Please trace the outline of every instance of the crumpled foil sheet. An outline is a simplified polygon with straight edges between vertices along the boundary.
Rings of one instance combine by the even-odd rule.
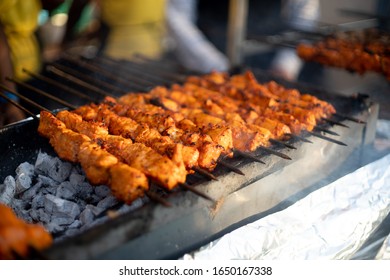
[[[284,210],[265,217],[255,222],[242,227],[201,248],[197,251],[183,256],[183,260],[232,259],[301,260],[340,259],[350,259],[353,255],[363,244],[367,237],[371,234],[390,212],[390,153],[382,158],[363,167],[312,193]],[[387,257],[389,257],[389,242],[387,242]]]
[[[375,258],[377,260],[390,260],[390,234],[389,234],[384,241],[382,245]]]

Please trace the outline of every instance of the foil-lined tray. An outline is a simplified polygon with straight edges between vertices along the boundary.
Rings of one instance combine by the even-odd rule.
[[[390,153],[382,158],[355,171],[314,192],[282,211],[270,215],[235,230],[191,253],[183,256],[185,260],[222,259],[312,260],[317,259],[350,259],[354,255],[390,212]],[[390,237],[388,237],[377,255],[377,259],[390,259]]]

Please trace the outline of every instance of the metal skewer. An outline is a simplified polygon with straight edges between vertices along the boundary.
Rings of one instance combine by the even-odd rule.
[[[65,54],[64,58],[69,61],[81,67],[86,69],[100,74],[111,80],[112,80],[130,89],[136,90],[139,91],[146,91],[147,86],[141,86],[138,84],[142,84],[142,81],[137,81],[133,78],[132,77],[128,77],[125,79],[117,75],[115,75],[111,72],[105,69],[98,65],[94,65],[90,63],[84,61]]]
[[[246,176],[245,175],[241,170],[234,166],[228,163],[227,162],[220,159],[218,159],[217,163],[223,166],[240,175]]]
[[[333,120],[326,118],[321,118],[322,120],[329,123],[333,125],[337,125],[343,127],[348,128],[350,127],[346,125],[341,123],[334,120]]]
[[[66,73],[57,68],[53,66],[47,66],[47,70],[53,73],[70,81],[81,86],[91,90],[103,96],[110,96],[114,98],[117,97],[104,91],[97,87],[93,86],[90,84],[86,82],[85,82],[78,78],[73,76],[73,75]]]
[[[23,68],[22,71],[26,73],[30,76],[38,80],[42,81],[59,88],[77,96],[90,101],[93,102],[97,102],[98,100],[91,97],[90,96],[76,90],[72,88],[66,86],[54,80],[36,73],[31,72],[28,70]]]
[[[138,75],[126,75],[126,79],[123,79],[124,80],[131,80],[138,84],[142,84],[146,87],[151,87],[155,86],[155,83],[154,83],[142,76]],[[91,65],[98,67],[106,71],[107,71],[101,64],[104,64],[105,61],[107,61],[106,58],[96,58],[95,61],[91,62]],[[116,63],[115,66],[120,68],[122,71],[124,67],[122,64]],[[96,62],[100,62],[100,64],[96,64],[98,63]],[[105,63],[106,65],[108,64],[106,63]],[[122,78],[120,78],[121,79],[122,81]]]
[[[366,122],[362,120],[352,117],[348,116],[338,113],[334,113],[333,115],[344,119],[352,121],[357,123],[366,124]]]
[[[320,126],[316,126],[315,125],[314,130],[330,134],[336,136],[341,136],[337,133],[332,131],[325,128],[319,127]]]
[[[126,61],[122,61],[122,64],[121,64],[125,71],[132,74],[137,75],[137,77],[150,83],[150,85],[154,85],[155,83],[162,84],[166,84],[167,80],[163,78],[161,78],[156,75],[151,74],[143,69],[138,68],[133,65],[125,65],[132,62]],[[107,64],[107,63],[111,65],[117,65],[118,63],[113,62],[110,60],[106,60],[105,58],[99,57],[97,60]],[[171,80],[170,83],[172,82]]]
[[[32,117],[33,119],[38,120],[40,119],[33,113],[27,109],[23,106],[18,103],[10,98],[5,94],[1,91],[0,92],[0,96],[5,99],[10,103],[17,107]],[[2,87],[1,83],[0,86]]]
[[[14,91],[7,87],[2,84],[0,84],[0,88],[15,95],[21,99],[32,105],[41,110],[45,110],[50,112],[50,110],[48,110],[44,107],[28,98],[15,91]],[[22,110],[26,111],[24,112],[29,112],[29,111],[22,106],[16,104],[19,104],[15,102],[11,102],[11,101],[5,94],[3,97]],[[32,113],[31,112],[29,113],[33,115],[31,116],[35,119],[39,119]]]
[[[73,105],[63,100],[45,92],[39,89],[27,84],[23,82],[18,81],[7,77],[6,79],[13,82],[18,85],[33,91],[50,99],[54,101],[71,109],[76,109],[76,106]]]
[[[313,142],[303,137],[289,133],[285,133],[284,135],[289,137],[294,138],[303,142],[309,143],[313,143]]]
[[[183,188],[194,193],[195,194],[204,198],[211,201],[215,202],[215,200],[209,196],[205,194],[202,192],[201,192],[195,188],[191,186],[186,183],[180,183],[179,185]]]
[[[269,141],[271,143],[281,145],[291,149],[295,149],[297,148],[289,144],[279,140],[270,138]]]
[[[252,160],[260,163],[265,164],[265,162],[261,160],[257,157],[249,153],[243,152],[239,150],[235,149],[234,152],[234,153],[239,155],[240,156],[251,159]]]
[[[157,194],[156,193],[149,190],[144,193],[151,199],[151,200],[159,203],[166,207],[172,207],[172,204],[167,201]]]
[[[260,150],[262,150],[268,153],[275,155],[284,159],[291,160],[293,159],[291,158],[285,154],[282,153],[271,149],[263,146],[261,146],[257,148]]]
[[[348,145],[342,142],[328,137],[315,132],[308,132],[310,131],[306,132],[309,133],[311,135],[322,139],[339,145],[346,146]]]
[[[196,167],[192,167],[192,169],[196,172],[197,172],[206,177],[213,180],[218,181],[218,178],[211,173],[206,170],[202,168],[198,167],[194,166]]]
[[[122,90],[122,89],[115,86],[104,81],[99,79],[95,79],[90,76],[89,76],[78,71],[65,66],[61,65],[57,63],[53,63],[52,65],[61,70],[74,76],[74,77],[78,77],[84,81],[88,81],[90,84],[94,84],[98,86],[102,86],[108,90],[115,92],[121,95],[125,94],[127,91]]]

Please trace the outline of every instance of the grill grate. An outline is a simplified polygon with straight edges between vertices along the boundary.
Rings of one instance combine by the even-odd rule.
[[[273,185],[260,188],[253,186],[267,180],[280,180],[277,174],[292,166],[298,169],[300,160],[317,161],[316,153],[323,150],[328,155],[323,164],[335,161],[335,167],[343,162],[335,156],[342,154],[347,155],[362,144],[363,137],[375,119],[375,106],[363,98],[347,98],[327,93],[317,89],[317,93],[335,105],[345,116],[338,116],[337,121],[355,120],[348,129],[326,123],[322,127],[340,135],[339,139],[348,143],[348,147],[342,147],[331,142],[342,142],[318,133],[318,137],[325,138],[326,142],[312,137],[316,135],[294,135],[285,143],[298,149],[287,148],[279,143],[272,144],[272,151],[264,149],[255,152],[256,163],[252,157],[236,151],[234,158],[224,160],[229,167],[218,165],[212,174],[217,180],[203,176],[200,172],[188,176],[185,187],[196,188],[195,192],[200,192],[200,197],[190,192],[175,191],[169,194],[161,189],[154,190],[161,197],[168,198],[161,203],[168,203],[174,207],[167,208],[159,204],[150,203],[135,211],[115,218],[102,225],[97,226],[78,236],[58,243],[44,253],[45,257],[51,259],[108,258],[174,258],[209,241],[224,232],[240,225],[256,213],[269,213],[274,206],[287,198],[293,201],[293,191],[287,186],[279,191],[286,191],[286,196],[282,195],[274,201],[265,201],[272,192]],[[8,167],[1,167],[1,178],[14,171],[16,164],[32,158],[39,148],[54,153],[45,140],[36,135],[37,124],[33,120],[20,123],[1,130],[0,146],[2,156],[15,159]],[[142,80],[126,85],[119,79],[113,79],[103,71],[96,73],[84,65],[97,65],[102,69],[113,69],[113,63],[117,63],[115,68],[122,72],[117,77],[125,78],[131,74],[123,69],[133,66],[136,62],[119,62],[96,58],[91,61],[66,57],[54,65],[69,67],[92,78],[91,81],[100,80],[112,85],[124,92],[134,90],[138,90],[147,91],[151,85],[158,85],[162,80],[167,84],[177,82],[186,75],[175,70],[153,80],[153,75],[148,76],[148,82]],[[98,90],[76,83],[72,84],[59,74],[48,71],[44,77],[54,82],[54,88],[78,92],[82,105],[86,99],[82,94],[86,94],[99,101],[108,90],[102,83]],[[314,164],[313,169],[301,173],[317,173],[321,169]],[[27,134],[33,135],[29,144],[21,138]],[[259,79],[269,79],[266,74],[257,72]],[[304,85],[292,85],[298,89],[307,90]],[[241,201],[240,197],[247,198],[253,195],[253,200]],[[230,172],[237,168],[236,172],[243,172],[245,176]],[[147,72],[148,66],[136,65]],[[301,192],[308,189],[306,185],[300,187]],[[315,174],[318,179],[322,179],[322,174]],[[290,161],[283,160],[289,158],[294,160]],[[34,77],[43,81],[42,77]],[[123,63],[127,67],[120,67]]]

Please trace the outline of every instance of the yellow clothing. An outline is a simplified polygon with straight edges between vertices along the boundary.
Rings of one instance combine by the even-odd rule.
[[[38,43],[34,33],[38,25],[38,16],[41,9],[41,2],[38,0],[0,0],[0,21],[4,29],[11,52],[11,57],[14,69],[14,74],[16,78],[25,80],[29,77],[21,70],[24,68],[37,72],[40,66],[40,52]]]
[[[164,52],[163,44],[163,40],[165,36],[165,10],[166,0],[100,0],[101,14],[102,21],[107,24],[110,29],[105,49],[105,54],[114,58],[130,59],[136,53],[141,53],[152,58],[158,58]]]

